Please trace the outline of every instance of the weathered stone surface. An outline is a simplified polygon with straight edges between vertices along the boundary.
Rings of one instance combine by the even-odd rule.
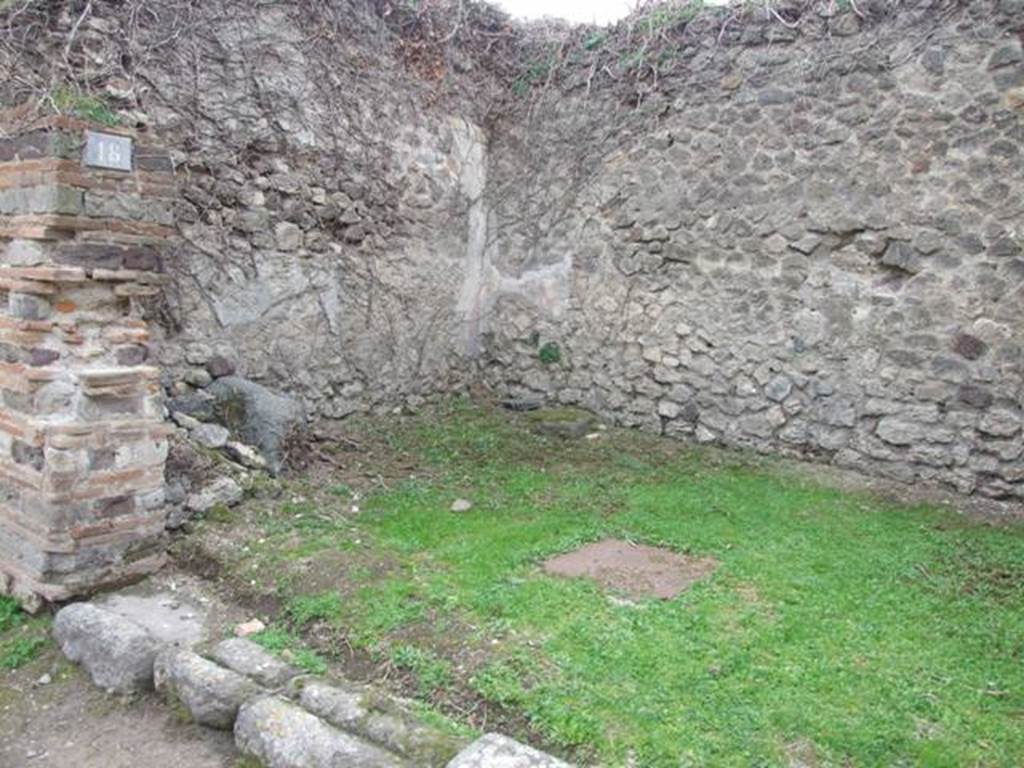
[[[186,371],[184,377],[184,381],[192,387],[203,388],[209,385],[212,381],[212,376],[204,369],[196,368]]]
[[[340,682],[328,683],[318,680],[303,681],[299,701],[305,709],[337,727],[349,731],[395,752],[418,766],[442,766],[452,759],[464,744],[450,735],[419,722],[408,708],[386,695],[369,687]]]
[[[265,459],[271,472],[278,473],[282,467],[284,442],[293,431],[302,426],[304,419],[303,409],[297,401],[273,391],[255,382],[232,376],[217,379],[207,390],[215,398],[215,410],[219,420],[244,442],[258,448]]]
[[[267,465],[266,461],[260,453],[252,447],[236,441],[228,441],[224,447],[229,457],[243,466],[254,469],[265,469]]]
[[[857,33],[860,29],[860,20],[858,16],[851,12],[846,12],[833,19],[829,26],[830,32],[834,35],[842,37],[853,35]]]
[[[195,513],[200,514],[207,512],[217,506],[222,505],[230,507],[240,502],[244,494],[243,490],[234,479],[224,476],[215,479],[197,492],[189,495],[185,502],[186,508]]]
[[[218,729],[232,729],[239,709],[244,702],[261,694],[263,690],[250,679],[218,665],[189,650],[169,648],[157,655],[154,664],[154,681],[156,689],[170,699],[179,702],[197,723]]]
[[[914,252],[913,248],[908,243],[892,241],[881,258],[882,264],[900,269],[911,274],[915,274],[922,271],[923,267],[920,256]]]
[[[486,734],[461,752],[448,764],[447,768],[569,768],[569,764],[554,757],[504,736],[496,734]]]
[[[211,653],[211,658],[233,671],[251,678],[258,683],[269,688],[281,688],[300,672],[252,641],[244,638],[229,638],[216,645]]]
[[[98,608],[120,616],[146,630],[161,646],[170,645],[182,648],[191,648],[206,639],[208,630],[208,614],[202,603],[187,598],[179,592],[149,588],[144,584],[139,587],[125,589],[95,597],[92,602]]]
[[[179,411],[174,411],[170,414],[173,421],[180,427],[187,430],[192,430],[197,428],[203,423],[193,417]]]
[[[281,251],[295,251],[302,245],[302,231],[298,226],[290,222],[281,222],[275,226],[275,235],[277,246]]]
[[[883,440],[894,445],[907,446],[927,442],[950,442],[953,438],[953,433],[948,429],[918,422],[909,420],[900,416],[889,416],[880,420],[875,433]]]
[[[1000,409],[988,412],[983,416],[979,425],[979,430],[984,434],[999,437],[1013,437],[1020,432],[1024,423],[1024,417],[1020,411],[1012,411],[1008,409]]]
[[[234,362],[222,355],[218,354],[214,354],[206,363],[206,369],[213,379],[234,375],[236,371],[236,366]]]
[[[116,614],[99,608],[89,603],[75,603],[65,607],[56,614],[54,621],[54,636],[63,653],[71,660],[82,665],[97,686],[123,693],[153,689],[153,663],[159,649],[159,643],[142,627]]]
[[[190,430],[190,437],[195,440],[203,446],[213,449],[218,449],[223,447],[227,444],[230,434],[228,429],[220,425],[212,423],[200,423]]]
[[[791,381],[787,376],[781,375],[772,379],[765,387],[765,393],[768,398],[777,402],[782,402],[790,395],[793,390],[793,386]]]
[[[201,421],[207,421],[212,419],[214,415],[214,398],[205,391],[170,398],[167,403],[168,410],[172,413],[181,413]]]
[[[956,353],[969,360],[977,360],[984,356],[988,350],[988,345],[981,339],[968,333],[962,333],[955,336],[953,342],[953,348]]]
[[[236,745],[242,753],[257,758],[268,768],[410,768],[410,764],[364,740],[332,727],[295,704],[277,697],[265,696],[248,702],[241,707],[234,728]]]

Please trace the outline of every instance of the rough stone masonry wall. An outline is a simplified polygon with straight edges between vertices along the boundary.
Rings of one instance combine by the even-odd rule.
[[[238,363],[240,373],[301,397],[312,415],[336,418],[374,408],[389,408],[463,385],[468,369],[457,343],[462,334],[456,306],[466,261],[468,234],[465,211],[480,190],[482,132],[466,119],[429,106],[426,96],[385,50],[372,50],[355,5],[345,11],[343,31],[331,44],[311,45],[301,4],[258,6],[225,2],[204,7],[204,32],[191,37],[203,57],[186,84],[178,78],[178,65],[189,66],[190,48],[171,51],[171,65],[161,61],[149,66],[151,118],[181,149],[184,203],[179,213],[182,252],[175,278],[173,321],[181,324],[162,346],[162,362],[169,373],[185,377],[212,350]]]
[[[128,14],[119,3],[98,0],[47,20],[56,48],[15,64],[0,93],[48,66],[102,98],[124,121],[148,125],[172,146],[184,201],[177,210],[179,244],[161,320],[160,362],[175,393],[209,380],[202,367],[215,352],[236,361],[241,373],[302,396],[313,415],[339,417],[462,387],[473,378],[473,355],[487,383],[513,394],[542,394],[593,408],[619,423],[707,441],[802,455],[901,479],[943,482],[963,491],[1018,499],[1024,491],[1021,420],[1022,204],[1019,168],[1022,135],[1021,0],[859,0],[860,16],[829,0],[749,5],[647,29],[628,21],[607,33],[562,30],[510,88],[528,92],[517,109],[481,93],[477,103],[444,98],[441,84],[404,65],[398,45],[365,1],[253,4],[245,0],[136,2]],[[451,57],[445,75],[457,81],[474,77],[474,58]]]
[[[807,13],[796,23],[752,12],[723,26],[724,15],[691,24],[679,39],[678,64],[652,89],[649,77],[624,98],[623,78],[611,83],[585,55],[492,141],[487,202],[490,234],[479,272],[486,380],[514,395],[544,395],[593,408],[616,422],[710,442],[806,456],[901,480],[936,482],[994,497],[1024,498],[1022,343],[1024,339],[1024,6],[1018,0],[910,3],[875,24],[851,14]]]
[[[362,1],[256,3],[245,0],[137,2],[131,6],[97,0],[78,23],[81,3],[48,21],[57,44],[39,56],[39,65],[63,61],[66,42],[72,66],[54,78],[73,79],[128,124],[144,124],[171,148],[181,188],[176,253],[168,271],[172,278],[158,321],[158,359],[178,394],[207,381],[203,366],[214,354],[228,358],[242,375],[302,397],[310,414],[336,418],[371,408],[387,408],[465,384],[468,373],[458,304],[469,240],[466,211],[482,189],[483,133],[449,104],[438,105],[434,83],[421,81],[402,66],[378,17]]]
[[[163,564],[164,476],[168,429],[164,423],[158,369],[149,363],[149,335],[139,302],[160,292],[163,242],[171,235],[171,212],[175,191],[169,156],[157,149],[136,142],[133,171],[106,171],[84,167],[82,158],[86,124],[59,116],[37,121],[0,140],[0,446],[0,594],[15,594],[31,606],[42,598],[57,600],[147,573]]]

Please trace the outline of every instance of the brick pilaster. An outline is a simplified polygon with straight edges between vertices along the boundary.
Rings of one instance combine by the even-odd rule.
[[[167,153],[134,137],[134,160],[131,172],[88,168],[82,160],[87,124],[61,117],[43,120],[0,142],[0,589],[30,602],[60,600],[152,572],[163,563],[163,475],[169,429],[163,424],[159,370],[149,365],[149,336],[137,302],[160,291],[165,243],[171,235],[175,189],[173,167]]]

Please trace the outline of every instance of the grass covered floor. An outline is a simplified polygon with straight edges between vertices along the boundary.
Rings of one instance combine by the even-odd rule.
[[[1021,528],[984,526],[935,508],[894,506],[865,495],[819,487],[801,473],[631,432],[609,430],[598,439],[570,441],[536,436],[511,414],[458,404],[431,415],[367,425],[351,436],[379,446],[362,468],[306,485],[292,481],[279,499],[258,496],[240,512],[212,516],[192,538],[220,551],[224,577],[281,607],[261,641],[318,670],[336,664],[370,678],[387,678],[449,715],[478,729],[502,728],[585,764],[653,766],[707,765],[1016,766],[1024,764],[1024,541]],[[584,581],[546,576],[538,565],[544,558],[610,536],[715,557],[720,564],[712,576],[673,600],[627,601]],[[359,452],[338,453],[339,462],[355,467]],[[468,512],[449,511],[457,498],[473,501]]]

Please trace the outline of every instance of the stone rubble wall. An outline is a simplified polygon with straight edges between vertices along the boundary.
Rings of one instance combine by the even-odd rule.
[[[150,363],[149,333],[138,302],[161,291],[164,241],[170,236],[175,188],[168,154],[138,141],[134,171],[124,172],[85,168],[81,160],[86,124],[65,118],[50,118],[0,141],[0,392],[0,593],[13,593],[31,604],[41,597],[52,601],[152,572],[163,563],[164,471],[169,429],[164,422],[159,370]]]
[[[157,356],[168,395],[187,399],[227,370],[300,398],[309,416],[335,418],[407,405],[481,381],[509,397],[537,397],[587,406],[616,423],[697,440],[807,457],[907,482],[939,483],[963,492],[1018,500],[1024,492],[1021,342],[1024,270],[1020,165],[1024,79],[1021,0],[863,0],[855,13],[828,3],[801,3],[772,15],[753,8],[711,11],[662,29],[651,44],[672,43],[639,74],[625,66],[592,69],[594,51],[630,39],[644,56],[643,29],[623,25],[564,49],[559,72],[527,85],[521,102],[460,100],[403,60],[402,48],[365,1],[266,5],[222,0],[150,7],[159,23],[134,25],[101,1],[76,30],[68,61],[123,119],[146,126],[170,148],[182,195],[175,207],[176,247],[162,304],[155,308]],[[44,190],[2,202],[43,208],[76,204]],[[89,206],[126,206],[118,215],[139,217],[144,199],[95,196]],[[475,64],[452,53],[446,75],[457,80]],[[77,19],[66,13],[55,21],[54,39],[64,41]]]
[[[1024,7],[1016,0],[982,0],[970,3],[911,2],[875,24],[852,14],[809,14],[793,27],[758,13],[727,26],[692,24],[677,55],[682,59],[638,105],[613,86],[590,85],[586,61],[491,140],[487,201],[489,228],[479,299],[484,380],[512,397],[545,397],[591,408],[614,422],[691,439],[807,457],[907,482],[925,481],[991,497],[1024,499],[1024,175]]]
[[[369,1],[339,0],[329,3],[253,3],[243,0],[143,2],[134,14],[111,0],[96,0],[81,20],[68,8],[49,17],[52,50],[44,43],[15,70],[68,60],[74,83],[87,83],[90,97],[128,125],[144,125],[171,150],[181,188],[176,211],[177,249],[167,271],[172,280],[154,317],[161,338],[156,350],[172,395],[203,385],[205,365],[213,358],[227,359],[241,375],[302,398],[310,415],[340,418],[355,412],[388,409],[465,386],[471,374],[459,304],[470,238],[467,217],[483,157],[484,134],[459,107],[440,98],[441,83],[425,82],[408,70]],[[49,80],[60,82],[69,72],[55,72]]]
[[[146,85],[137,85],[149,121],[174,148],[183,184],[178,216],[181,249],[173,269],[161,361],[177,394],[186,394],[211,356],[226,357],[241,375],[301,398],[311,416],[338,418],[362,411],[388,409],[465,386],[471,374],[458,302],[466,268],[469,234],[467,215],[482,157],[483,131],[451,107],[433,105],[432,87],[410,76],[388,48],[364,29],[367,10],[350,3],[346,33],[320,48],[310,45],[304,6],[220,3],[202,4],[202,31],[144,67]],[[119,18],[87,31],[116,60]],[[190,66],[196,48],[203,62],[184,80],[179,69]]]

